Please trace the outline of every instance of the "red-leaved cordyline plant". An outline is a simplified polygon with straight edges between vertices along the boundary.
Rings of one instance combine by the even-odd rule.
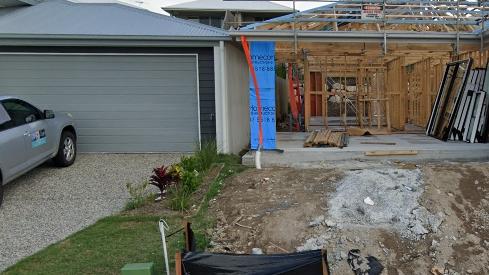
[[[159,196],[156,200],[161,200],[162,197],[166,191],[167,187],[175,183],[175,179],[174,178],[170,172],[170,167],[165,167],[164,165],[160,167],[158,167],[153,169],[153,174],[150,178],[150,182],[149,183],[159,188],[160,192]]]

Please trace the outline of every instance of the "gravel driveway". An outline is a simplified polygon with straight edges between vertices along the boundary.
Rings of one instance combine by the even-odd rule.
[[[177,154],[80,154],[73,166],[66,168],[56,168],[48,164],[37,168],[6,186],[4,202],[0,210],[0,272],[22,258],[32,254],[103,218],[121,210],[129,197],[125,186],[126,182],[138,182],[149,177],[153,167],[177,161],[181,155]]]

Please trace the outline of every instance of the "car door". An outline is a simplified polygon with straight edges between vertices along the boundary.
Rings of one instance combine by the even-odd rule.
[[[22,123],[22,118],[15,113],[8,112],[4,107],[3,102],[0,102],[0,159],[2,162],[3,171],[6,182],[7,181],[19,175],[24,171],[28,169],[28,160],[25,145],[26,133],[28,133],[29,127],[26,123]]]
[[[27,161],[27,165],[32,168],[49,158],[52,152],[52,148],[51,143],[52,135],[50,131],[50,128],[41,111],[27,102],[16,99],[4,101],[4,106],[7,111],[19,117],[19,123],[24,123],[27,127],[24,133],[24,142]]]

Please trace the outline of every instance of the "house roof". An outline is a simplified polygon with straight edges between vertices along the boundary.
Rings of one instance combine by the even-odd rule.
[[[78,3],[95,3],[99,4],[104,3],[115,3],[123,5],[125,5],[136,8],[145,9],[155,13],[169,15],[168,13],[164,11],[161,7],[163,4],[165,0],[69,0],[67,1]],[[40,1],[42,0],[37,0]]]
[[[76,3],[59,0],[45,2],[32,6],[13,11],[0,17],[0,37],[47,37],[51,36],[78,37],[129,38],[137,39],[143,37],[167,40],[226,40],[229,36],[224,30],[193,22],[155,13],[145,10],[114,3]]]
[[[226,10],[235,11],[246,11],[250,12],[271,13],[277,13],[292,12],[293,9],[282,5],[271,2],[265,1],[256,2],[252,1],[234,1],[212,0],[197,0],[199,1],[194,1],[178,4],[163,7],[164,10],[169,11],[228,11]]]

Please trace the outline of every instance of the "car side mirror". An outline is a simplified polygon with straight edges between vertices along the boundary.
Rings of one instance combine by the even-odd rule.
[[[53,110],[44,110],[44,118],[47,119],[51,119],[55,118],[55,115]]]

